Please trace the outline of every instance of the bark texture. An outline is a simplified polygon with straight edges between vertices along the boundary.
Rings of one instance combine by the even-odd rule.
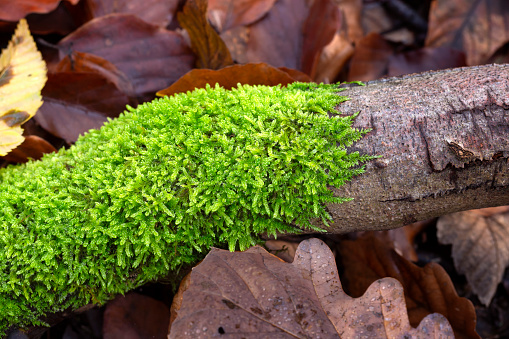
[[[364,230],[378,230],[396,228],[409,223],[463,210],[504,205],[509,205],[509,64],[480,66],[437,71],[369,82],[366,86],[351,87],[339,94],[348,96],[351,100],[340,105],[339,110],[345,114],[360,113],[355,122],[355,127],[369,128],[373,130],[351,148],[362,153],[382,155],[382,157],[367,164],[366,172],[340,188],[332,188],[336,195],[355,198],[349,203],[328,205],[335,222],[326,231],[337,233]]]

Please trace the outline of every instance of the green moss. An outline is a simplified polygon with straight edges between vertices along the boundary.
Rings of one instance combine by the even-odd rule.
[[[371,158],[354,153],[348,154],[345,148],[366,133],[350,128],[354,117],[329,116],[327,112],[346,99],[336,94],[339,90],[334,86],[295,83],[286,87],[245,86],[229,91],[217,87],[197,90],[144,104],[80,138],[73,147],[21,166],[11,167],[0,171],[0,332],[12,325],[21,326],[39,323],[44,314],[78,307],[91,302],[100,303],[187,264],[195,263],[211,246],[228,246],[230,250],[246,248],[255,243],[257,234],[296,231],[300,228],[318,229],[309,223],[310,218],[320,218],[325,222],[331,219],[323,206],[328,202],[342,202],[348,199],[333,196],[327,186],[340,186],[363,170],[358,164]]]

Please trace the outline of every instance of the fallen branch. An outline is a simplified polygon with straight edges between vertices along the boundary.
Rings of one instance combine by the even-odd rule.
[[[353,149],[366,154],[377,154],[383,157],[367,164],[366,172],[334,191],[340,196],[353,197],[354,201],[328,205],[329,212],[333,215],[334,223],[327,231],[333,233],[341,233],[363,230],[378,230],[394,228],[410,223],[458,211],[509,204],[509,64],[452,69],[411,75],[369,82],[365,87],[353,87],[341,93],[352,99],[339,105],[340,111],[347,114],[360,113],[354,122],[354,127],[371,128],[371,132],[354,145]]]
[[[148,118],[142,113],[125,132],[122,120],[99,132],[95,132],[61,158],[49,157],[27,177],[27,168],[15,169],[2,177],[7,188],[25,190],[25,185],[32,187],[28,194],[6,194],[4,228],[5,255],[0,306],[5,307],[3,329],[10,325],[9,317],[20,324],[29,324],[56,310],[75,310],[89,302],[104,302],[116,293],[124,292],[146,281],[155,279],[183,264],[192,264],[193,245],[206,249],[220,241],[236,241],[235,236],[244,236],[250,224],[221,224],[216,228],[206,229],[190,219],[190,209],[207,221],[198,208],[202,200],[193,200],[180,215],[189,222],[183,223],[166,221],[176,209],[165,211],[165,201],[158,194],[165,190],[158,188],[153,195],[143,193],[148,178],[164,188],[171,174],[155,175],[152,167],[171,161],[152,144],[160,134],[140,125]],[[509,204],[509,142],[506,137],[509,131],[509,65],[496,65],[442,71],[374,82],[364,87],[353,87],[344,92],[351,100],[340,105],[340,110],[350,116],[360,110],[354,127],[373,129],[350,149],[368,155],[378,154],[383,156],[367,164],[367,171],[339,189],[333,189],[338,196],[355,198],[350,202],[326,206],[336,222],[326,231],[337,233],[361,230],[394,228],[410,222],[461,210]],[[118,145],[114,138],[119,138],[124,154],[115,153],[105,156],[106,145]],[[274,209],[257,207],[262,213],[270,209],[270,217],[262,225],[275,221]],[[9,231],[9,227],[30,237],[9,239],[17,233]],[[257,199],[250,196],[245,207],[256,206]],[[163,158],[152,161],[146,155],[149,151]],[[192,195],[187,189],[182,189],[176,197]],[[185,175],[192,181],[194,177],[187,174],[194,166],[186,165]],[[218,238],[221,231],[230,232],[231,237]],[[63,175],[73,185],[62,186]],[[16,288],[16,295],[7,291],[10,284]],[[181,148],[179,142],[160,144],[160,146],[174,144]],[[39,228],[37,236],[32,234],[36,224]],[[13,258],[21,258],[16,269]],[[260,154],[265,152],[258,147],[252,149]],[[71,291],[68,296],[54,291]],[[111,204],[115,194],[121,199]],[[73,208],[61,208],[70,202]],[[41,309],[33,311],[37,301]],[[104,168],[99,167],[99,160],[104,162]],[[210,210],[221,208],[211,204]],[[174,228],[173,235],[166,226]],[[175,241],[178,235],[184,240]],[[12,175],[11,182],[4,181]],[[302,186],[310,184],[305,179]]]

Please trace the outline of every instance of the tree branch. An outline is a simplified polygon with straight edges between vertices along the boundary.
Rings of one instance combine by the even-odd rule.
[[[439,216],[457,211],[509,204],[509,64],[469,67],[417,74],[370,82],[364,87],[352,87],[341,93],[352,99],[340,105],[339,110],[346,114],[360,113],[355,122],[355,127],[373,129],[351,149],[364,153],[383,156],[367,164],[365,174],[359,176],[339,189],[333,188],[334,193],[345,197],[354,197],[353,201],[341,204],[332,204],[327,206],[335,221],[327,231],[334,233],[342,233],[351,231],[392,229],[413,222]]]

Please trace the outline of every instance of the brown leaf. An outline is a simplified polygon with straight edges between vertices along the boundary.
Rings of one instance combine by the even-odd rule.
[[[410,327],[406,313],[401,285],[395,279],[382,279],[372,285],[364,296],[356,299],[348,296],[343,292],[332,253],[325,243],[317,239],[302,241],[297,250],[294,262],[289,264],[268,253],[260,247],[254,247],[244,252],[231,253],[224,250],[212,249],[202,263],[194,268],[191,274],[189,288],[183,293],[183,301],[176,320],[172,325],[169,338],[203,338],[215,336],[257,338],[261,337],[294,338],[306,337],[349,338],[367,335],[374,338],[391,338],[405,335],[426,338],[435,336],[452,337],[452,330],[446,319],[437,314],[426,318],[417,329]]]
[[[219,32],[223,32],[235,27],[248,25],[253,23],[263,17],[273,6],[276,0],[209,0],[207,14],[210,21],[217,29]]]
[[[188,290],[190,283],[191,272],[190,272],[184,276],[179,285],[179,288],[176,294],[174,295],[172,303],[170,309],[170,320],[168,329],[168,333],[170,332],[172,324],[178,316],[179,311],[182,306],[183,296],[184,292]]]
[[[458,296],[449,277],[443,268],[435,263],[430,263],[422,268],[399,256],[392,248],[390,244],[376,237],[372,232],[368,232],[356,240],[342,242],[339,249],[341,254],[344,269],[343,282],[346,291],[355,297],[363,294],[370,284],[383,277],[392,277],[396,279],[403,285],[410,324],[415,327],[423,318],[431,313],[439,313],[445,316],[449,321],[457,338],[480,338],[475,331],[476,315],[474,307],[469,300]]]
[[[194,69],[185,75],[169,87],[158,92],[157,96],[170,96],[177,93],[184,93],[199,88],[205,88],[208,83],[213,87],[216,83],[227,89],[235,88],[239,84],[275,86],[279,84],[284,85],[298,81],[302,81],[306,79],[306,75],[294,70],[278,69],[264,63],[258,63],[256,64],[250,64],[229,66],[217,71],[204,69]]]
[[[28,0],[20,1],[4,0],[0,0],[0,20],[10,21],[15,22],[21,19],[26,17],[29,13],[47,13],[52,11],[57,8],[61,0]],[[78,3],[79,0],[65,0],[74,5]]]
[[[476,213],[485,217],[489,217],[496,214],[500,214],[509,212],[509,206],[501,206],[497,207],[485,208],[482,209],[472,210],[472,212]]]
[[[504,44],[509,41],[509,30],[507,26],[509,19],[509,13],[506,0],[487,0],[483,1],[471,0],[438,0],[431,3],[429,19],[429,26],[426,41],[426,46],[431,47],[447,46],[465,52],[468,66],[484,64],[493,53]]]
[[[362,28],[363,27],[366,34],[375,33],[381,34],[389,31],[394,28],[394,23],[390,16],[385,9],[383,3],[379,1],[368,4],[370,5],[362,7],[361,19],[360,23]],[[358,40],[364,36],[362,35]],[[359,0],[352,0],[357,1]]]
[[[418,256],[413,247],[413,239],[407,236],[406,226],[386,231],[375,232],[376,236],[382,240],[392,244],[395,251],[400,255],[406,259],[414,262],[418,260]]]
[[[102,115],[113,118],[118,116],[124,110],[129,101],[128,97],[115,86],[115,84],[101,74],[88,72],[61,72],[48,74],[48,82],[42,92],[45,100],[48,98],[55,100],[64,101],[70,104],[79,105],[89,110],[102,113]]]
[[[403,53],[396,54],[389,56],[388,72],[388,76],[396,76],[413,73],[417,73],[427,71],[466,66],[465,56],[463,52],[452,49],[448,47],[439,47],[435,48],[424,48]]]
[[[40,35],[57,34],[63,36],[68,35],[90,19],[84,11],[80,10],[82,1],[75,6],[66,1],[61,1],[57,7],[49,13],[39,14],[31,14],[26,17],[30,25],[32,33]]]
[[[249,37],[249,33],[250,29],[244,26],[238,26],[228,30],[221,33],[220,37],[224,42],[229,50],[233,60],[237,63],[242,64],[248,63],[246,54]]]
[[[289,263],[293,262],[297,248],[298,248],[299,242],[295,241],[277,240],[269,240],[264,243],[264,247],[272,254]]]
[[[444,244],[452,244],[452,254],[455,266],[458,272],[465,275],[474,293],[478,295],[480,301],[485,305],[489,305],[496,291],[498,284],[502,281],[504,270],[509,264],[509,212],[502,210],[502,212],[490,215],[484,216],[482,212],[468,211],[451,214],[441,217],[437,224],[437,233],[439,241]]]
[[[434,218],[417,222],[401,227],[385,231],[376,231],[372,233],[380,240],[384,242],[394,249],[397,254],[410,261],[414,262],[418,261],[418,256],[414,247],[414,240],[417,234],[421,233],[428,226],[436,220]]]
[[[93,54],[105,59],[112,63],[121,71],[128,76],[134,87],[136,95],[154,94],[157,90],[168,86],[192,68],[194,57],[181,36],[174,32],[147,23],[133,15],[125,14],[113,14],[92,20],[65,38],[59,43],[61,60],[72,51],[78,51]]]
[[[25,136],[24,142],[1,159],[13,163],[26,163],[30,159],[39,160],[44,154],[49,153],[56,152],[56,149],[52,145],[42,138],[38,136],[34,135]]]
[[[339,7],[341,11],[346,22],[347,35],[350,41],[350,42],[357,43],[364,35],[364,31],[362,25],[362,18],[363,4],[362,0],[333,0]]]
[[[105,339],[114,339],[118,338],[139,339],[166,338],[169,322],[170,315],[167,306],[161,302],[150,297],[134,293],[129,293],[125,296],[119,296],[114,300],[108,303],[104,314],[103,335]]]
[[[302,50],[301,68],[304,73],[308,74],[311,78],[315,78],[317,65],[323,48],[331,42],[336,32],[339,28],[341,23],[339,9],[331,0],[315,0],[309,11],[309,14],[304,24],[304,34]]]
[[[115,85],[121,92],[130,97],[134,97],[134,89],[132,84],[128,77],[113,64],[106,60],[93,54],[78,52],[74,51],[69,54],[60,61],[54,68],[54,73],[63,72],[90,73],[95,73],[102,76],[102,77]]]
[[[285,67],[278,67],[278,70],[282,71],[286,73],[292,78],[295,83],[295,81],[302,82],[312,82],[312,79],[306,74],[300,71],[293,69]]]
[[[359,42],[352,57],[348,77],[348,81],[367,81],[377,79],[382,77],[387,74],[388,61],[390,57],[394,52],[391,46],[383,37],[376,33],[370,33],[362,39]]]
[[[295,69],[299,69],[301,64],[302,42],[303,38],[302,33],[303,26],[308,14],[308,7],[305,0],[282,0],[276,2],[267,15],[261,20],[250,26],[250,36],[246,53],[247,60],[250,62],[265,62],[276,67],[286,67]]]
[[[91,129],[96,129],[101,127],[103,123],[107,121],[107,117],[117,117],[129,102],[129,98],[111,82],[100,74],[94,73],[62,72],[48,75],[48,81],[42,92],[44,102],[34,119],[46,130],[70,143],[74,142],[79,135]]]
[[[199,68],[204,68],[216,70],[233,64],[232,58],[228,49],[216,31],[212,28],[207,19],[207,0],[188,0],[185,5],[183,10],[177,17],[180,24],[188,33],[191,41],[192,48],[197,57],[196,66]]]
[[[316,74],[314,78],[315,82],[320,83],[330,83],[334,81],[346,63],[352,56],[354,52],[354,49],[351,43],[340,33],[336,33],[333,39],[323,50],[320,56],[317,67]]]
[[[159,0],[131,0],[127,1],[109,0],[87,0],[86,5],[93,18],[99,17],[114,13],[133,14],[151,24],[163,27],[167,26],[171,21],[177,9],[179,0],[167,0],[163,1]]]

